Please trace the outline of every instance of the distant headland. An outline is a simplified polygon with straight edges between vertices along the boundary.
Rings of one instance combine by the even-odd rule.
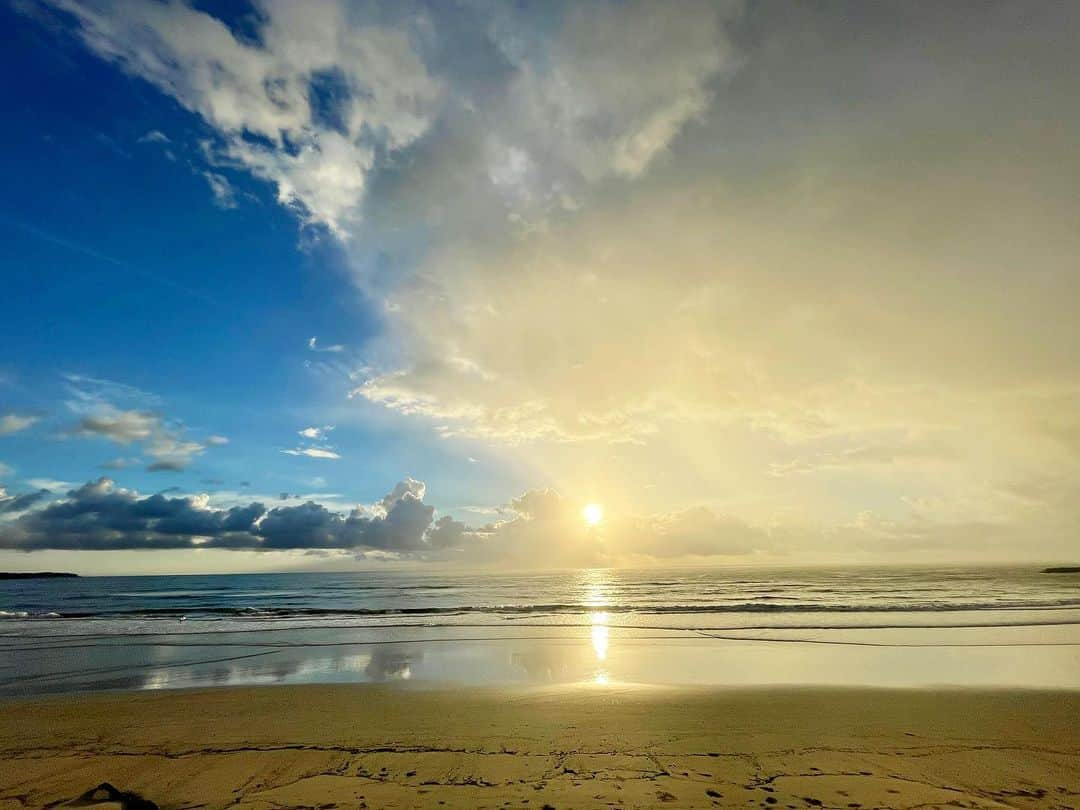
[[[1055,574],[1063,574],[1080,573],[1080,566],[1061,566],[1057,567],[1052,567],[1044,568],[1040,573]]]
[[[74,573],[58,572],[34,572],[22,573],[0,572],[0,580],[23,579],[52,578],[74,578],[80,576]]]

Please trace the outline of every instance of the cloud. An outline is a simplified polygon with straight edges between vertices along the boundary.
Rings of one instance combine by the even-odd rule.
[[[837,451],[823,451],[813,456],[770,464],[770,475],[777,476],[814,472],[820,470],[847,470],[871,467],[886,467],[907,462],[950,461],[956,459],[956,453],[941,436],[904,436],[891,441],[877,441]]]
[[[183,3],[131,6],[119,1],[49,0],[72,16],[77,34],[92,52],[152,84],[202,119],[215,134],[204,150],[212,162],[242,169],[275,185],[280,203],[295,210],[303,223],[322,225],[344,242],[363,229],[363,207],[376,174],[398,171],[436,130],[446,138],[445,167],[454,163],[512,207],[517,222],[529,221],[550,208],[572,212],[580,206],[578,186],[612,177],[639,178],[709,106],[714,79],[732,72],[741,64],[725,28],[739,14],[739,3],[686,2],[674,16],[652,3],[551,4],[545,7],[402,5],[379,10],[331,0],[301,10],[285,0],[260,0],[254,30],[240,35],[216,17]],[[464,162],[455,153],[460,143],[471,143],[478,152]],[[212,171],[208,179],[220,199],[230,199],[223,186]]]
[[[25,511],[32,507],[50,494],[48,490],[43,489],[18,495],[8,495],[5,487],[0,487],[0,514],[11,514]]]
[[[346,348],[340,344],[335,344],[327,346],[318,346],[316,337],[311,337],[308,342],[308,346],[311,351],[329,353],[342,353]]]
[[[13,413],[8,413],[0,416],[0,436],[10,435],[26,429],[32,426],[38,422],[40,417],[33,415],[28,415]]]
[[[440,90],[410,44],[408,9],[392,16],[400,27],[392,27],[362,8],[331,2],[300,6],[285,0],[261,1],[254,36],[239,38],[217,18],[182,3],[128,4],[115,0],[94,3],[55,0],[54,5],[75,17],[79,35],[90,50],[153,85],[204,120],[218,136],[209,148],[214,160],[240,167],[275,185],[279,202],[295,209],[304,223],[323,225],[343,239],[348,237],[350,224],[357,220],[370,175],[378,162],[410,145],[429,128]]]
[[[663,561],[791,559],[791,555],[834,562],[855,559],[955,559],[958,553],[1013,554],[1025,526],[989,512],[978,520],[936,505],[920,505],[901,518],[866,511],[842,524],[826,527],[800,521],[763,526],[702,506],[648,514],[632,514],[610,509],[599,526],[587,526],[580,513],[584,502],[549,489],[527,491],[500,510],[500,520],[474,527],[447,515],[436,516],[434,507],[424,502],[426,486],[407,477],[375,504],[341,511],[330,496],[287,496],[274,508],[264,505],[278,498],[213,498],[205,494],[169,496],[169,491],[143,496],[104,477],[70,490],[61,499],[50,499],[47,488],[13,497],[0,490],[0,549],[22,550],[223,549],[269,552],[303,550],[345,555],[521,567],[647,565]],[[1075,505],[1075,486],[1061,494]],[[1028,559],[1040,559],[1036,549],[1028,549]]]
[[[152,459],[147,471],[179,471],[189,466],[193,459],[205,451],[207,444],[184,439],[179,429],[168,425],[159,414],[136,411],[122,411],[104,404],[81,419],[70,435],[86,438],[102,437],[126,446],[133,443],[140,443],[144,453]]]
[[[321,440],[325,439],[327,433],[333,430],[334,426],[329,426],[317,427],[313,426],[299,430],[298,435],[305,438],[315,440]]]
[[[469,542],[470,532],[467,525],[447,515],[439,518],[434,522],[427,534],[427,539],[432,549],[440,551],[458,548]]]
[[[161,403],[161,397],[134,386],[112,380],[74,373],[65,373],[61,375],[67,384],[67,389],[72,399],[68,404],[73,410],[78,406],[87,407],[104,403],[119,403],[126,407],[146,410],[158,407]]]
[[[1047,4],[1018,21],[1010,4],[993,6],[974,27],[964,6],[938,3],[902,20],[877,7],[860,14],[854,39],[849,16],[832,4],[680,4],[678,15],[659,3],[393,5],[377,14],[343,3],[259,2],[251,29],[241,33],[188,4],[57,1],[91,51],[154,85],[207,123],[210,170],[242,171],[268,181],[303,224],[323,226],[342,243],[360,293],[383,303],[382,330],[348,366],[353,398],[447,438],[528,447],[533,468],[560,471],[570,493],[576,478],[610,481],[614,489],[650,493],[648,513],[670,515],[641,531],[687,538],[710,520],[685,508],[722,498],[752,527],[797,518],[829,538],[878,535],[970,547],[979,526],[1029,520],[1016,549],[1050,548],[1054,537],[1075,537],[1080,520],[1063,499],[999,498],[1000,493],[1078,478],[1077,408],[1080,334],[1076,177],[1076,148],[1076,4]],[[948,527],[924,526],[907,510],[935,495],[951,506]],[[948,436],[943,448],[905,448],[897,436]],[[851,482],[823,493],[815,471],[827,469]],[[105,398],[128,411],[156,412],[157,405]],[[1009,520],[987,521],[978,504],[992,502]],[[533,518],[517,515],[516,532],[540,532]],[[851,529],[869,504],[882,515]],[[718,537],[741,532],[717,516]],[[296,447],[292,455],[318,455],[320,447]]]
[[[84,437],[104,437],[121,444],[125,445],[150,439],[161,427],[161,418],[154,413],[135,411],[122,411],[111,406],[102,406],[94,413],[81,418],[72,434]]]
[[[470,529],[450,519],[441,519],[433,528],[430,540],[436,547],[466,554],[473,560],[478,556],[524,566],[563,565],[607,565],[636,560],[652,560],[697,557],[748,556],[775,549],[776,544],[766,532],[733,517],[718,514],[702,506],[673,512],[648,515],[609,515],[599,527],[589,527],[580,515],[584,504],[580,499],[567,498],[553,489],[531,490],[512,500],[504,510],[506,518],[476,529]]]
[[[260,504],[226,510],[215,510],[208,508],[204,497],[170,498],[160,494],[142,497],[131,491],[117,488],[110,479],[100,478],[68,493],[65,499],[25,514],[14,523],[0,529],[0,547],[28,550],[48,548],[78,550],[105,550],[151,548],[191,548],[197,546],[196,539],[216,537],[226,540],[235,535],[249,533],[264,510]]]
[[[544,59],[537,58],[531,48],[522,49],[522,37],[536,37],[532,19],[496,14],[495,41],[518,71],[511,92],[527,125],[542,126],[552,151],[584,177],[593,180],[612,174],[636,178],[664,151],[687,123],[703,114],[710,103],[710,80],[722,70],[732,70],[738,61],[722,30],[723,17],[732,17],[737,3],[684,2],[674,16],[664,6],[648,2],[601,2],[587,5],[572,4],[545,49]],[[523,166],[509,174],[528,172]]]
[[[30,478],[25,481],[26,484],[40,490],[45,490],[51,493],[63,493],[75,487],[73,483],[66,481],[49,478]]]
[[[166,144],[171,143],[171,139],[161,131],[157,130],[151,130],[142,135],[138,140],[139,143],[159,143]]]
[[[226,210],[235,209],[237,205],[236,193],[228,179],[221,174],[210,171],[203,171],[202,175],[207,182],[213,195],[215,203],[219,208]]]
[[[428,547],[423,536],[433,521],[434,508],[421,502],[422,484],[412,481],[403,482],[372,511],[358,508],[346,513],[334,512],[315,502],[270,508],[257,501],[224,509],[212,506],[207,495],[172,497],[160,493],[146,496],[116,486],[109,478],[99,478],[67,493],[66,497],[0,525],[0,548],[28,551],[43,549],[94,550],[215,548],[265,551],[301,549],[378,550],[395,554],[416,553]],[[0,511],[17,511],[13,504],[19,500],[19,511],[43,498],[44,492],[16,498],[2,494]]]
[[[340,459],[341,455],[331,449],[325,448],[309,447],[305,448],[284,449],[280,452],[290,455],[322,459]]]
[[[0,477],[6,477],[14,473],[14,469],[12,467],[0,461]]]
[[[113,404],[109,399],[141,403],[158,403],[159,399],[138,389],[114,382],[66,374],[72,398],[67,403],[69,409],[80,415],[78,422],[67,432],[66,436],[82,438],[103,438],[125,446],[139,444],[142,452],[151,459],[146,469],[151,472],[184,470],[210,446],[220,446],[229,442],[224,436],[211,435],[203,441],[192,440],[186,436],[186,430],[181,423],[168,420],[158,412],[142,409],[122,409]],[[120,468],[131,463],[131,459],[121,458],[105,463],[108,468]]]
[[[116,470],[138,465],[142,463],[141,459],[134,457],[118,457],[105,462],[101,466],[105,469]]]

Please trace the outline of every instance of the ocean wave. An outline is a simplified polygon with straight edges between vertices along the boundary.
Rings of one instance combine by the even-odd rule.
[[[763,601],[764,597],[753,597],[754,601],[722,604],[686,604],[664,605],[651,604],[589,605],[566,603],[353,608],[223,606],[212,604],[192,604],[174,607],[150,607],[93,611],[53,611],[31,614],[26,611],[0,611],[0,619],[53,618],[73,619],[84,618],[109,618],[178,619],[182,617],[258,619],[313,618],[318,617],[335,618],[452,616],[457,615],[490,615],[514,618],[544,615],[576,615],[597,613],[650,615],[795,613],[818,614],[883,613],[948,613],[994,610],[1005,611],[1080,608],[1080,599],[924,602],[878,604],[864,603],[834,604]]]

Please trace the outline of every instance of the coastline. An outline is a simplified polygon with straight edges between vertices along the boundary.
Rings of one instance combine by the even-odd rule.
[[[602,686],[423,688],[361,684],[222,688],[0,700],[0,809],[68,802],[104,781],[153,801],[162,808],[200,806],[268,809],[282,806],[453,807],[827,807],[1000,806],[1062,807],[1080,804],[1080,691],[783,687],[729,688]]]

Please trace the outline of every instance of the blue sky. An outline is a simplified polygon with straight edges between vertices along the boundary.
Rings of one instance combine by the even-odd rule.
[[[208,127],[169,98],[95,57],[65,32],[50,31],[7,6],[0,7],[5,30],[16,32],[0,57],[0,89],[9,111],[3,169],[10,190],[0,211],[5,249],[0,258],[6,293],[0,300],[5,345],[18,348],[2,358],[4,409],[41,416],[33,430],[4,439],[3,460],[17,478],[80,482],[107,472],[140,491],[214,488],[276,493],[347,492],[350,499],[376,501],[396,479],[422,471],[440,481],[441,500],[467,506],[480,491],[496,502],[511,495],[515,483],[497,463],[471,464],[467,455],[481,451],[443,441],[422,430],[365,417],[363,406],[343,403],[349,380],[322,367],[354,353],[381,327],[378,309],[350,284],[339,248],[328,238],[302,239],[295,216],[274,202],[273,188],[240,172],[214,167],[232,186],[236,207],[222,208],[201,172],[209,170],[198,149]],[[141,462],[110,473],[101,466],[119,458],[139,458],[139,445],[119,445],[107,439],[60,440],[76,418],[64,404],[72,398],[70,374],[138,388],[116,406],[152,409],[181,424],[190,437],[227,436],[229,444],[206,449],[182,471],[149,473]],[[330,424],[337,461],[288,456],[280,451],[304,445],[299,429]],[[314,335],[322,345],[347,347],[346,353],[312,352],[308,343]]]
[[[0,197],[0,566],[98,571],[213,570],[424,562],[513,565],[922,560],[1063,559],[1079,526],[1080,408],[1076,203],[1076,8],[1065,3],[773,4],[689,0],[672,13],[659,2],[492,3],[92,0],[0,1],[7,46],[0,55],[4,190]],[[600,524],[581,519],[588,503],[604,507]]]

